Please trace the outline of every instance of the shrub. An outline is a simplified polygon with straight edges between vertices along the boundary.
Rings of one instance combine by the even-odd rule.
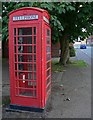
[[[70,51],[70,57],[74,57],[76,55],[75,52],[74,46],[71,46],[69,47]]]

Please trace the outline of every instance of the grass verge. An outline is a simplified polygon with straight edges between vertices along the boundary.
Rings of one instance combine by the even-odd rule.
[[[89,65],[85,62],[83,61],[85,60],[74,60],[76,61],[71,61],[71,63],[73,66],[82,67],[87,67]]]
[[[63,72],[64,68],[59,62],[55,60],[56,61],[52,61],[52,71],[55,72]]]
[[[10,104],[10,97],[8,96],[6,96],[2,98],[2,105],[6,105]]]
[[[65,70],[64,66],[63,66],[56,60],[54,61],[52,61],[52,72],[61,72],[65,71],[64,68]],[[74,61],[70,61],[69,64],[73,66],[80,67],[87,67],[89,65],[87,63],[82,60],[76,60]]]

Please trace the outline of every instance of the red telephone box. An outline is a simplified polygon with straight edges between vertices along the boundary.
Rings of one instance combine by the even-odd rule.
[[[12,11],[9,15],[9,54],[10,74],[10,91],[11,103],[10,107],[16,109],[25,109],[36,108],[44,109],[46,102],[51,91],[51,31],[49,23],[49,19],[50,19],[49,15],[47,11],[42,9],[31,7],[32,8],[28,7],[27,8],[23,8]]]

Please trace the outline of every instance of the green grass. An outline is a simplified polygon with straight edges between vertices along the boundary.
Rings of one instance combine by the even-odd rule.
[[[64,68],[65,70],[64,66],[63,66],[56,60],[54,61],[52,61],[52,71],[55,72],[61,72],[65,71]],[[80,67],[87,67],[89,65],[87,63],[82,60],[76,60],[74,61],[70,61],[69,64],[73,66]]]
[[[10,98],[11,97],[7,96],[3,98],[2,101],[2,105],[8,105],[10,102]]]
[[[87,67],[89,65],[87,63],[82,60],[74,60],[76,61],[71,61],[71,63],[73,66],[82,67]]]
[[[61,72],[65,69],[64,68],[59,62],[55,60],[56,61],[52,61],[52,71],[55,72]]]

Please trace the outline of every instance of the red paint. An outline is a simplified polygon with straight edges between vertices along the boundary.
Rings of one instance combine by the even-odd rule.
[[[40,108],[44,108],[46,104],[46,101],[51,91],[51,31],[49,23],[46,22],[43,18],[44,15],[49,21],[50,17],[47,11],[37,8],[21,8],[10,13],[9,16],[9,54],[10,74],[10,88],[11,104],[26,106],[36,107]],[[13,17],[16,16],[30,16],[33,15],[38,15],[38,19],[30,20],[19,20],[13,21]]]

